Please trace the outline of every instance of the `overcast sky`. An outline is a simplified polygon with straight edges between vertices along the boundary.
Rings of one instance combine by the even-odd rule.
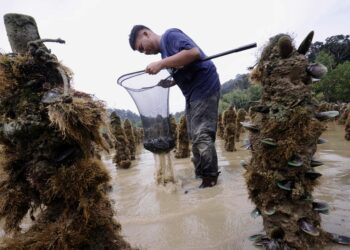
[[[238,74],[247,73],[247,67],[255,63],[259,50],[270,37],[278,33],[289,33],[295,38],[295,42],[297,46],[311,29],[315,31],[314,41],[321,41],[330,36],[340,34],[349,34],[350,14],[350,1],[344,0],[287,0],[242,1],[228,0],[204,1],[175,0],[177,1],[155,0],[131,1],[103,0],[0,0],[0,12],[1,16],[7,13],[20,13],[33,16],[36,20],[41,38],[61,38],[66,41],[66,45],[52,44],[47,44],[62,62],[74,71],[74,88],[92,94],[106,102],[107,106],[122,109],[129,109],[137,113],[136,106],[126,90],[116,84],[116,79],[123,74],[144,69],[148,63],[159,59],[160,55],[148,56],[132,51],[128,42],[128,37],[130,30],[134,24],[144,24],[160,35],[168,28],[179,28],[189,35],[204,51],[208,56],[254,42],[258,43],[258,49],[251,50],[214,59],[222,83],[233,78]],[[184,110],[184,98],[176,85],[170,92],[170,111],[175,112]],[[0,51],[11,52],[3,21],[0,25]]]

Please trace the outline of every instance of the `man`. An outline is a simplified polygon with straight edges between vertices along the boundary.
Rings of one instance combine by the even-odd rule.
[[[215,66],[210,60],[202,61],[206,56],[193,40],[179,29],[170,29],[160,36],[144,25],[135,25],[132,29],[129,37],[129,41],[131,48],[147,55],[161,53],[162,59],[151,63],[147,66],[145,71],[150,74],[157,74],[160,70],[165,69],[172,70],[172,76],[184,95],[186,100],[186,117],[190,136],[192,143],[193,162],[195,166],[195,173],[197,178],[202,178],[201,188],[211,187],[216,185],[219,173],[217,155],[215,147],[215,141],[218,111],[218,105],[220,94],[220,82]],[[171,85],[166,86],[167,80],[161,87],[170,87]]]

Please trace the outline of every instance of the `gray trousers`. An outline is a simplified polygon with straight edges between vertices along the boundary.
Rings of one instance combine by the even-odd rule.
[[[194,101],[186,104],[186,113],[187,125],[189,136],[192,141],[193,162],[195,167],[195,173],[197,177],[217,176],[218,170],[218,162],[215,144],[216,131],[217,127],[218,107],[220,93],[218,92],[209,97]]]

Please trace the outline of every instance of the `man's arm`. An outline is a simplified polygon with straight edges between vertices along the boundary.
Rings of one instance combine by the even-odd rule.
[[[193,62],[200,59],[200,52],[198,48],[195,47],[188,50],[183,50],[178,53],[158,61],[152,63],[147,66],[145,72],[151,74],[156,74],[161,70],[165,68],[180,68]]]

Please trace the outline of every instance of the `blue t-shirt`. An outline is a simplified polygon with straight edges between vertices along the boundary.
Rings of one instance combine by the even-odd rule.
[[[212,61],[208,60],[209,61],[200,61],[194,62],[182,68],[177,70],[173,73],[173,77],[177,85],[178,85],[185,97],[187,102],[189,102],[208,97],[220,90],[220,83],[216,68]],[[183,50],[188,50],[197,47],[200,51],[201,60],[207,57],[206,56],[193,40],[180,30],[174,28],[168,30],[162,35],[160,43],[160,49],[161,57],[164,58],[171,56]]]

